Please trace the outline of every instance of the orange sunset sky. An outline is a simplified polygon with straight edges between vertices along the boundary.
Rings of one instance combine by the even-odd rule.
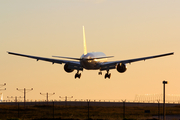
[[[180,0],[31,0],[27,1],[21,0],[0,0],[0,84],[6,83],[7,85],[1,88],[6,88],[6,91],[2,91],[5,100],[9,96],[24,96],[21,92],[17,91],[16,88],[22,89],[24,88],[35,89],[27,94],[27,99],[38,100],[46,99],[39,93],[56,93],[49,98],[59,100],[59,96],[73,96],[73,99],[98,99],[107,100],[122,99],[133,100],[136,94],[162,94],[162,80],[170,81],[165,90],[167,94],[180,94],[180,44]],[[74,79],[75,71],[72,73],[66,73],[64,70],[64,65],[56,64],[52,65],[51,63],[42,61],[37,61],[33,59],[9,55],[7,51],[15,52],[25,54],[51,58],[52,55],[74,57],[80,57],[83,53],[83,39],[82,26],[85,26],[87,45],[87,52],[103,52],[108,56],[116,56],[108,59],[109,61],[130,59],[135,58],[161,54],[170,52],[174,52],[174,55],[165,57],[132,63],[131,65],[127,64],[127,71],[121,74],[115,69],[109,71],[112,75],[110,80],[104,78],[105,71],[102,76],[97,74],[100,71],[84,70],[80,79]]]

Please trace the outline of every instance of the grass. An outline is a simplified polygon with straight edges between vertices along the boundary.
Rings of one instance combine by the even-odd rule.
[[[30,120],[34,119],[51,118],[73,119],[76,119],[83,120],[88,118],[88,106],[73,106],[55,105],[54,107],[51,105],[36,105],[26,106],[25,110],[23,105],[18,108],[18,105],[5,105],[1,104],[0,107],[0,120]],[[90,106],[89,109],[89,118],[93,119],[94,120],[100,119],[107,120],[122,120],[123,118],[123,107],[121,106],[117,107],[112,107]],[[157,116],[158,114],[158,110],[157,106],[126,106],[125,109],[125,115],[127,119],[134,119],[139,120],[146,119],[155,115]],[[172,115],[180,115],[180,105],[176,105],[174,106],[166,107],[167,114]],[[150,113],[145,113],[145,109],[146,110],[150,111]],[[162,106],[160,110],[161,112],[162,115]]]

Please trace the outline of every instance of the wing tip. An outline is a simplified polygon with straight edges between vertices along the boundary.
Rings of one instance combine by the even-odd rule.
[[[167,55],[174,55],[174,52],[170,52],[172,53],[167,53]]]
[[[7,51],[8,54],[11,54],[12,52]]]

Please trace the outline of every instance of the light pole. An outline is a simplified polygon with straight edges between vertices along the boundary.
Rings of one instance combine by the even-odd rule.
[[[125,105],[126,99],[121,101],[123,102],[123,119],[125,119]]]
[[[7,96],[7,98],[12,99],[14,98],[15,100],[13,101],[18,102],[18,98],[22,98],[20,95],[19,97],[15,96],[16,97],[10,96],[12,97]]]
[[[34,88],[29,89],[23,88],[25,89],[18,89],[17,87],[17,90],[24,93],[24,109],[25,107],[26,97],[26,93],[32,91],[33,89]]]
[[[67,106],[67,99],[69,98],[73,98],[73,96],[69,97],[66,96],[64,97],[59,96],[59,98],[65,98],[66,108]]]
[[[89,120],[90,116],[89,118],[89,108],[90,100],[87,99],[88,107],[88,120]]]
[[[4,84],[0,84],[0,88],[7,85],[6,84],[5,82]],[[1,90],[6,90],[6,88],[2,89],[0,89]]]
[[[45,95],[47,100],[47,105],[48,103],[48,97],[54,95],[56,93],[50,93],[46,92],[48,93],[40,93],[41,95]]]
[[[158,119],[160,120],[160,100],[157,100],[158,104]]]
[[[168,84],[168,81],[164,81],[162,82],[163,84],[163,120],[166,120],[166,116],[164,115],[166,115],[165,106],[165,84]]]

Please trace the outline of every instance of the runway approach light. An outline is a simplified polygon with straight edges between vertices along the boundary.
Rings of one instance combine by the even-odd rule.
[[[163,81],[163,84],[168,84],[168,81]]]

